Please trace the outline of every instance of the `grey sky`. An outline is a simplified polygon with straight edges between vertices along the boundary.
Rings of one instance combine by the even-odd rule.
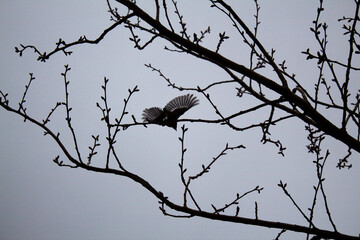
[[[67,63],[72,69],[68,74],[72,120],[77,133],[83,159],[87,156],[92,134],[100,134],[101,142],[105,147],[106,129],[96,104],[103,93],[101,87],[104,77],[109,78],[109,100],[113,118],[119,117],[128,89],[138,85],[140,90],[130,102],[128,111],[140,121],[142,109],[154,106],[162,107],[174,97],[185,93],[169,88],[164,80],[143,65],[147,62],[160,69],[174,82],[185,87],[205,86],[212,82],[229,79],[224,73],[205,61],[163,50],[165,42],[159,39],[143,51],[136,51],[129,39],[129,33],[121,27],[113,31],[98,45],[86,45],[72,48],[73,53],[69,58],[58,52],[46,63],[37,62],[35,54],[27,50],[20,59],[14,52],[14,47],[20,44],[33,44],[43,51],[51,51],[60,37],[69,43],[84,35],[93,40],[110,24],[106,1],[24,1],[2,1],[0,3],[0,90],[9,93],[10,104],[17,107],[31,71],[36,78],[28,92],[26,105],[28,114],[43,120],[56,102],[64,100],[64,84],[61,75]],[[61,160],[66,160],[57,145],[39,129],[15,115],[0,109],[0,239],[243,239],[274,239],[279,230],[220,222],[197,218],[177,219],[163,216],[154,197],[139,185],[124,178],[85,171],[80,169],[60,168],[51,161],[60,153]],[[193,184],[193,191],[204,209],[211,209],[211,203],[219,207],[233,200],[237,192],[241,194],[259,185],[265,188],[262,194],[253,194],[240,201],[241,216],[254,217],[254,201],[258,202],[260,219],[306,225],[304,219],[277,186],[280,180],[288,183],[288,188],[305,212],[311,205],[313,189],[316,179],[312,155],[307,154],[304,124],[298,121],[288,121],[273,128],[271,136],[286,143],[285,157],[278,156],[276,146],[260,144],[261,129],[238,133],[226,127],[187,122],[185,165],[190,173],[196,173],[225,147],[226,142],[232,146],[244,144],[248,149],[232,151],[212,167],[211,172]],[[277,1],[261,1],[259,38],[267,49],[276,48],[275,58],[279,64],[285,59],[290,72],[294,72],[302,84],[312,90],[318,68],[299,53],[309,47],[315,49],[315,41],[310,31],[318,3],[314,1]],[[181,203],[183,190],[179,172],[181,131],[157,126],[142,127],[137,126],[120,133],[117,142],[119,155],[127,169],[143,177],[172,200]],[[347,147],[329,137],[326,143],[332,154],[327,164],[325,185],[333,215],[340,232],[355,235],[360,233],[360,178],[359,155],[354,153],[352,159],[353,169],[340,171],[335,168],[338,159],[345,156]],[[249,61],[249,51],[236,34],[225,17],[209,6],[209,1],[177,1],[189,30],[198,32],[211,26],[211,35],[203,44],[215,50],[219,32],[225,31],[231,37],[222,48],[223,54],[247,66]],[[346,59],[347,48],[338,18],[353,14],[352,1],[326,1],[324,17],[329,25],[329,52],[342,60]],[[257,103],[251,98],[236,98],[235,87],[230,85],[208,91],[226,116]],[[60,135],[66,145],[75,153],[65,120],[65,113],[62,109],[54,115],[49,126]],[[201,103],[187,112],[184,118],[217,119],[216,114],[203,96],[196,94]],[[253,27],[255,8],[252,1],[229,1],[249,26]],[[318,227],[332,229],[322,208],[314,219]],[[267,113],[242,117],[237,121],[241,126],[264,119]],[[105,152],[103,148],[92,162],[97,165],[104,165]],[[299,239],[305,235],[286,233],[283,239]],[[259,71],[269,76],[273,75],[272,70]],[[140,1],[151,9],[150,1]],[[124,122],[132,122],[130,115]],[[358,81],[353,87],[359,89]],[[335,120],[337,115],[328,115]]]

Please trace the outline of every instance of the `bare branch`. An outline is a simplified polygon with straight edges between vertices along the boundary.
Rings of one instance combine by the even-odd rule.
[[[70,112],[72,109],[69,105],[69,99],[68,86],[70,82],[67,79],[67,73],[72,69],[67,66],[69,65],[65,65],[65,69],[64,73],[61,73],[64,79],[65,91],[65,100],[66,116],[65,121],[66,119],[67,123],[72,135],[75,148],[78,158],[79,162],[82,163],[81,155],[79,150],[76,136],[74,128],[73,128],[71,123]]]
[[[134,14],[130,14],[128,15],[123,17],[108,28],[104,30],[104,32],[96,39],[92,40],[88,40],[86,36],[82,36],[76,41],[70,43],[66,43],[65,41],[60,38],[58,42],[56,44],[56,48],[52,51],[49,53],[45,53],[47,52],[41,53],[35,46],[29,45],[25,46],[21,44],[20,43],[21,49],[15,47],[15,52],[19,54],[20,58],[21,57],[24,51],[28,48],[29,48],[33,49],[36,54],[38,55],[38,59],[36,60],[44,62],[57,52],[62,52],[67,56],[72,54],[72,51],[68,51],[67,49],[73,46],[83,44],[98,44],[108,33],[119,25],[125,22],[130,18],[134,16]]]
[[[32,73],[28,74],[30,75],[30,79],[29,80],[28,85],[25,85],[25,90],[22,97],[21,101],[19,102],[19,106],[18,111],[22,111],[26,116],[26,108],[24,107],[24,103],[26,102],[25,98],[29,88],[32,82],[35,78],[34,78]],[[25,118],[24,121],[26,120]],[[5,96],[4,97],[5,99]]]

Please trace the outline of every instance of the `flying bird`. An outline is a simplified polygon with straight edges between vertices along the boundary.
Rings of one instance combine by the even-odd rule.
[[[162,109],[158,107],[154,107],[148,108],[143,111],[142,118],[144,122],[153,123],[174,128],[176,131],[177,127],[177,122],[178,118],[188,110],[194,106],[198,105],[199,101],[196,97],[191,94],[186,94],[188,95],[179,96],[170,101],[166,106]]]

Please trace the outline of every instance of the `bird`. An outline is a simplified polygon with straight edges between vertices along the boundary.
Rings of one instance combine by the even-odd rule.
[[[167,126],[173,128],[177,131],[177,122],[178,118],[191,108],[199,104],[199,100],[192,94],[185,95],[179,96],[167,103],[165,107],[162,109],[158,107],[153,107],[144,109],[142,114],[142,118],[144,122],[153,123],[163,126]]]

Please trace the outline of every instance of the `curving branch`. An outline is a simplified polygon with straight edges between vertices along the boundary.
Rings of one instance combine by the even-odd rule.
[[[72,155],[59,138],[59,134],[55,134],[46,124],[44,121],[39,121],[33,118],[19,109],[15,109],[9,105],[6,99],[7,94],[1,93],[4,100],[1,97],[0,106],[6,110],[14,113],[20,116],[41,128],[48,135],[55,141],[60,148],[67,159],[73,165],[66,164],[57,157],[53,161],[60,166],[74,168],[80,168],[86,170],[95,172],[112,174],[128,178],[138,183],[158,198],[161,205],[160,209],[167,215],[173,216],[165,211],[165,205],[169,208],[177,212],[188,214],[182,217],[188,217],[195,216],[230,222],[248,224],[266,227],[283,229],[317,235],[323,237],[338,239],[360,239],[358,238],[342,234],[335,231],[333,232],[321,229],[290,224],[285,223],[268,221],[259,219],[257,215],[255,219],[238,216],[239,212],[238,207],[235,215],[230,215],[220,214],[231,206],[238,204],[238,200],[253,192],[260,192],[262,188],[257,187],[243,194],[237,194],[235,199],[221,208],[217,208],[213,205],[214,212],[205,211],[197,204],[197,209],[189,208],[186,203],[180,205],[173,202],[160,191],[156,189],[147,181],[134,173],[127,171],[119,164],[119,169],[110,168],[107,164],[104,168],[92,166],[90,160],[87,164],[82,162],[79,158]],[[212,160],[206,167],[204,165],[202,171],[196,175],[190,176],[185,184],[186,189],[185,194],[190,193],[189,187],[190,181],[197,179],[208,171],[213,163],[229,150],[244,148],[242,145],[231,147],[227,144],[219,155]],[[96,154],[94,149],[99,146],[98,137],[93,136],[94,142],[93,147],[90,147],[90,157]],[[108,148],[120,164],[120,160],[116,156],[116,151],[112,144],[109,144]],[[186,151],[183,144],[184,134],[187,129],[183,126],[183,134],[180,140],[182,143],[182,154]],[[138,90],[135,86],[134,90],[129,90],[129,96],[125,101],[125,105],[129,101],[131,95]],[[183,159],[184,156],[182,155],[181,167],[183,180],[185,181],[184,175],[185,171]],[[111,121],[107,114],[109,110],[104,109],[105,115],[102,121]],[[67,119],[70,109],[67,105],[66,109]],[[62,75],[65,77],[67,72],[70,68],[66,67],[66,72]],[[65,86],[69,84],[69,80],[64,80]],[[125,106],[121,116],[126,113]],[[103,87],[105,94],[106,90],[105,85]],[[121,120],[114,120],[119,123]],[[103,99],[106,102],[105,96]],[[105,77],[105,83],[107,82]]]

